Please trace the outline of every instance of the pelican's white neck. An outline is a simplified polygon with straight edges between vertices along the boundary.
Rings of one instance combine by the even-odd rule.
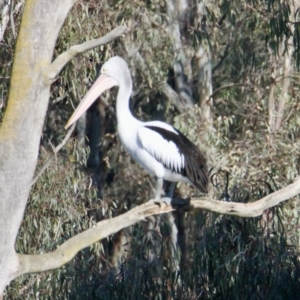
[[[118,126],[126,127],[132,123],[140,122],[133,116],[130,110],[130,98],[132,91],[132,82],[130,76],[126,81],[122,82],[119,83],[119,89],[117,97],[116,110],[117,116]]]

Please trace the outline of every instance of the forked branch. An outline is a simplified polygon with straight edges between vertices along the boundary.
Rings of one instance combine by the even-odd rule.
[[[75,56],[79,54],[87,51],[94,48],[111,42],[125,33],[129,29],[125,26],[122,25],[117,27],[110,32],[104,36],[99,38],[88,41],[79,45],[72,46],[66,51],[59,55],[52,63],[47,71],[46,76],[52,80],[57,76],[65,65]]]

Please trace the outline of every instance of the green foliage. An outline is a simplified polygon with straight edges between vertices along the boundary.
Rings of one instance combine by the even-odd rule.
[[[131,30],[122,39],[80,55],[72,60],[52,84],[50,104],[42,139],[38,169],[43,165],[53,144],[58,144],[66,133],[63,128],[71,113],[95,78],[98,67],[109,57],[116,54],[124,56],[130,65],[134,80],[133,111],[141,119],[163,118],[171,122],[199,146],[206,154],[212,172],[211,185],[215,198],[241,202],[254,201],[291,183],[299,173],[299,78],[294,76],[286,104],[284,121],[279,131],[274,133],[268,125],[268,99],[274,69],[281,65],[273,63],[285,52],[280,43],[292,33],[298,62],[299,27],[292,32],[287,22],[291,16],[290,4],[285,1],[210,1],[208,5],[207,32],[189,23],[187,38],[193,39],[194,52],[204,37],[209,41],[213,64],[213,129],[208,132],[202,121],[202,112],[198,106],[179,115],[162,94],[161,83],[166,80],[175,56],[167,28],[167,11],[165,1],[83,1],[75,5],[61,30],[53,58],[71,46],[105,34],[119,24],[127,24]],[[144,224],[139,224],[111,238],[82,251],[73,261],[61,269],[41,274],[21,276],[7,290],[7,299],[165,299],[169,298],[180,299],[296,299],[299,292],[299,262],[297,258],[299,247],[299,199],[292,199],[286,204],[267,211],[261,218],[245,219],[202,213],[185,216],[187,257],[179,272],[177,257],[170,254],[170,232],[164,220],[159,222],[160,228],[154,230]],[[45,253],[53,250],[67,239],[92,226],[100,219],[118,215],[136,205],[143,203],[151,197],[151,178],[132,161],[120,146],[115,133],[114,105],[107,105],[106,112],[105,136],[102,142],[105,165],[104,197],[100,200],[85,167],[88,154],[86,147],[72,140],[64,151],[60,153],[33,187],[15,249],[20,253]],[[1,64],[0,73],[1,109],[5,107],[13,53],[14,40],[9,30],[1,46]],[[115,239],[127,237],[128,250],[113,264]],[[277,79],[275,95],[278,104],[282,80]],[[193,81],[193,91],[197,91],[197,80]]]
[[[299,277],[298,264],[295,251],[292,249],[287,249],[280,228],[273,228],[272,234],[263,231],[267,228],[261,228],[261,218],[251,219],[241,219],[223,216],[218,218],[213,226],[206,227],[205,237],[200,238],[198,243],[194,243],[195,259],[191,267],[188,271],[189,275],[188,278],[198,278],[198,281],[192,283],[197,295],[201,295],[201,299],[282,299],[295,297],[299,289],[298,283]]]

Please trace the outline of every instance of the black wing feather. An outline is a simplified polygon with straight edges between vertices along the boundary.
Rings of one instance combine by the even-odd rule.
[[[180,174],[186,177],[202,192],[207,193],[208,178],[208,174],[206,160],[204,156],[200,151],[197,146],[193,143],[185,136],[178,130],[174,128],[177,134],[173,132],[163,128],[157,126],[153,126],[147,125],[147,128],[157,132],[165,139],[168,141],[172,141],[178,147],[179,153],[184,155],[185,161],[185,165],[181,169]],[[170,166],[166,165],[163,161],[160,161],[165,167],[170,169]],[[170,171],[176,172],[175,169]]]

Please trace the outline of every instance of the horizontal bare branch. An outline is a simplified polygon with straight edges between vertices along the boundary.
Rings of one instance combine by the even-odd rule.
[[[45,75],[52,80],[57,76],[65,65],[76,55],[84,52],[99,46],[109,43],[124,34],[128,29],[126,26],[118,26],[110,32],[104,36],[99,38],[88,41],[79,45],[72,46],[66,51],[59,55],[52,63],[46,72],[47,72]]]
[[[54,251],[50,253],[45,254],[29,255],[19,254],[20,268],[18,275],[29,273],[41,272],[58,268],[67,263],[81,250],[117,232],[122,229],[135,224],[153,215],[167,213],[176,209],[174,207],[165,205],[158,206],[152,202],[148,202],[138,206],[123,214],[114,218],[101,221],[96,226],[85,231],[71,238],[65,242]],[[265,209],[272,207],[300,193],[300,177],[295,182],[282,189],[271,194],[257,201],[249,203],[238,203],[214,200],[209,198],[193,199],[185,209],[191,210],[202,209],[222,214],[232,215],[240,217],[255,217],[261,215]]]
[[[256,217],[262,215],[265,210],[269,208],[273,207],[284,201],[289,199],[299,194],[300,192],[300,177],[295,182],[280,190],[268,195],[261,199],[254,202],[242,203],[220,201],[216,200],[208,199],[199,199],[192,201],[193,208],[202,209],[222,214],[231,215],[239,217]]]

